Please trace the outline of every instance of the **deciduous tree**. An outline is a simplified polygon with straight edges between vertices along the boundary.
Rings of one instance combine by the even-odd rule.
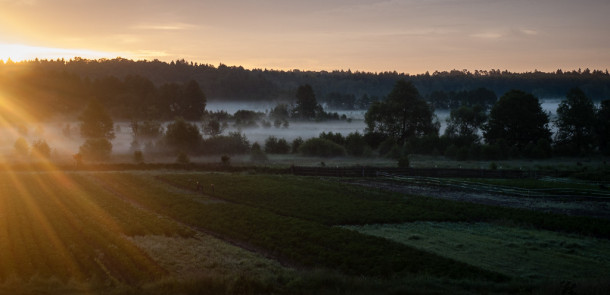
[[[586,96],[579,88],[573,88],[567,94],[566,99],[559,104],[557,111],[557,118],[555,122],[558,129],[555,138],[557,143],[568,146],[575,154],[589,151],[593,148],[594,142],[594,137],[596,118],[596,112],[595,107],[591,99]]]
[[[439,126],[438,122],[432,121],[434,116],[432,107],[425,102],[420,96],[418,91],[412,83],[404,80],[398,80],[386,100],[374,102],[365,115],[365,121],[367,125],[367,131],[370,133],[380,133],[401,143],[412,137],[438,133]]]
[[[492,107],[487,124],[483,127],[485,140],[490,144],[494,144],[502,140],[506,142],[508,146],[517,148],[521,150],[530,143],[535,144],[541,139],[551,141],[551,132],[548,127],[549,117],[542,109],[537,97],[519,90],[511,90],[502,96],[496,104]]]

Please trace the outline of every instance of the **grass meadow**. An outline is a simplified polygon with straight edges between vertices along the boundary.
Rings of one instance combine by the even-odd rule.
[[[328,178],[238,173],[171,172],[157,171],[87,172],[43,171],[0,172],[0,293],[23,294],[83,293],[134,294],[417,294],[523,293],[546,294],[567,291],[586,294],[601,292],[609,287],[610,259],[610,220],[569,216],[407,195],[338,182]]]

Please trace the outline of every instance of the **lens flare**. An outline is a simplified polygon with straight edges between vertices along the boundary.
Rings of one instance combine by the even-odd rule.
[[[72,49],[58,48],[34,46],[19,44],[0,44],[0,60],[17,62],[22,61],[38,59],[70,59],[76,57],[91,59],[108,58],[113,58],[121,55],[120,54],[109,52],[97,51],[81,49]]]

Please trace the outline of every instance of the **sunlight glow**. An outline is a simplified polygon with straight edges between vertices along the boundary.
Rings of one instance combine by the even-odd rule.
[[[116,53],[79,49],[69,49],[33,46],[18,44],[0,44],[0,60],[6,61],[11,60],[15,62],[38,59],[70,59],[76,57],[91,59],[108,58],[114,58],[120,55]]]

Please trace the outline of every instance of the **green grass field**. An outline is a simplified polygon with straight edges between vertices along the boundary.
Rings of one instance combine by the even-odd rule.
[[[610,273],[610,241],[606,240],[548,231],[489,223],[414,222],[403,224],[355,226],[345,227],[360,232],[386,238],[483,268],[510,276],[529,279],[559,279],[564,280],[588,278]]]
[[[397,194],[311,177],[213,173],[192,173],[155,171],[141,172],[3,172],[0,176],[0,293],[23,294],[55,293],[166,294],[257,294],[338,294],[453,293],[457,294],[534,292],[551,294],[555,290],[602,290],[608,286],[610,221],[591,218],[573,217]],[[204,186],[204,191],[195,191],[195,180]],[[559,281],[571,281],[567,286]]]

